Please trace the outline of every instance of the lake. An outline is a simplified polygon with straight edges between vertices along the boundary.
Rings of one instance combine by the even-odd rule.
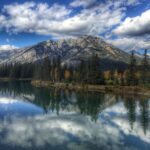
[[[15,81],[13,82],[0,82],[0,149],[5,150],[78,150],[150,150],[150,99],[138,96],[118,95],[90,92],[79,92],[63,90],[36,88],[30,85],[30,83],[26,81]]]

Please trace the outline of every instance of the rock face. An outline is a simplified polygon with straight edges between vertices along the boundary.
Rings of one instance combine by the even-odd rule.
[[[12,52],[1,52],[0,55],[0,63],[24,63],[29,62],[27,63],[41,61],[46,57],[48,56],[51,58],[60,56],[62,59],[62,63],[65,64],[73,64],[78,63],[82,60],[85,60],[94,54],[96,54],[102,59],[109,59],[115,61],[117,61],[128,62],[130,57],[129,54],[107,43],[101,39],[97,37],[88,36],[84,36],[74,39],[70,39],[54,41],[51,40],[45,41],[33,46],[20,49],[11,51]]]

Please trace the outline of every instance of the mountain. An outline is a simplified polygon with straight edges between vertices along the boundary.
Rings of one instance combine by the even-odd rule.
[[[125,63],[129,62],[130,56],[129,54],[107,43],[103,40],[97,37],[89,36],[84,36],[77,38],[63,39],[56,41],[50,40],[42,42],[32,46],[19,49],[10,51],[0,52],[0,62],[1,64],[8,63],[29,63],[41,61],[46,57],[49,56],[49,58],[52,58],[60,56],[62,60],[62,64],[66,64],[70,65],[80,63],[81,60],[85,60],[87,59],[94,54],[97,54],[99,58],[105,62],[106,63],[110,62],[110,64],[113,62],[125,62]]]

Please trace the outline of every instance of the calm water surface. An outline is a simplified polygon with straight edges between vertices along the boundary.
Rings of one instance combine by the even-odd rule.
[[[2,82],[0,85],[0,150],[73,150],[150,150],[150,99],[142,97],[138,97],[118,96],[110,94],[78,92],[50,89],[34,88],[27,82]]]

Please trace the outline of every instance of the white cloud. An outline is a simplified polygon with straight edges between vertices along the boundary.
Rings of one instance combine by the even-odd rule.
[[[112,40],[108,40],[108,42],[115,46],[127,51],[133,50],[146,49],[144,48],[149,49],[150,49],[150,44],[149,39],[143,38],[133,38],[129,37],[131,38],[121,37],[123,38],[120,38]]]
[[[120,35],[135,36],[142,36],[146,34],[150,34],[150,9],[144,12],[139,16],[138,16],[131,18],[129,17],[125,19],[125,21],[120,24],[119,27],[117,27],[114,31],[114,33]]]
[[[148,127],[146,135],[144,135],[143,128],[142,130],[140,119],[139,120],[140,115],[137,115],[137,119],[135,122],[132,131],[129,122],[127,118],[128,114],[127,110],[122,102],[109,107],[102,111],[99,115],[100,118],[96,122],[92,122],[87,116],[80,115],[79,113],[73,114],[68,113],[64,114],[56,115],[39,115],[31,117],[11,117],[11,125],[9,119],[5,118],[3,122],[1,122],[0,127],[1,131],[5,131],[8,133],[4,137],[0,137],[1,143],[9,145],[13,145],[17,147],[21,147],[30,149],[31,148],[39,148],[43,149],[46,144],[50,149],[51,145],[53,148],[62,146],[67,149],[77,150],[75,149],[84,150],[88,150],[92,148],[88,146],[93,146],[98,149],[102,149],[104,148],[110,150],[112,149],[119,150],[121,149],[126,150],[130,149],[133,145],[132,143],[126,144],[129,137],[132,137],[133,140],[137,140],[135,142],[134,149],[138,149],[142,148],[137,145],[143,144],[145,147],[149,145],[150,128]],[[140,108],[136,114],[138,114],[140,110]],[[77,141],[74,139],[78,139]]]
[[[140,4],[140,0],[127,0],[127,5],[130,5],[128,6],[132,5],[136,5]]]
[[[16,49],[19,48],[13,45],[0,45],[0,51],[3,51]]]
[[[73,7],[77,7],[81,6],[86,7],[91,5],[95,3],[97,1],[95,0],[75,0],[71,3],[69,4]]]
[[[73,10],[70,9],[65,6],[55,4],[51,6],[45,3],[40,3],[36,4],[35,2],[25,2],[27,3],[20,4],[14,3],[16,4],[6,5],[3,10],[3,12],[8,15],[7,16],[3,22],[3,26],[1,24],[0,26],[5,28],[6,28],[8,32],[26,32],[39,34],[44,35],[51,35],[55,37],[73,36],[84,35],[84,34],[97,35],[104,32],[108,30],[113,26],[119,24],[121,20],[124,15],[123,8],[120,8],[116,9],[116,8],[112,2],[102,3],[98,4],[98,5],[88,9],[85,8],[81,10],[81,11],[74,15],[71,15],[71,14]],[[114,7],[111,9],[109,8]],[[107,20],[107,25],[106,23]]]
[[[62,6],[55,4],[51,7],[50,7],[45,3],[41,3],[37,4],[33,2],[27,2],[23,4],[18,4],[6,5],[3,10],[8,16],[5,20],[3,24],[4,24],[5,28],[7,28],[8,31],[17,32],[28,32],[41,33],[39,32],[44,31],[46,32],[53,26],[55,22],[59,21],[60,23],[70,12],[70,10],[66,9],[65,6]]]
[[[95,0],[75,0],[71,2],[70,5],[70,6],[75,7],[80,7],[81,6],[86,7],[91,6],[95,4],[102,3],[102,2]],[[134,6],[139,4],[143,2],[145,0],[114,0],[116,1],[112,0],[109,0],[110,3],[114,3],[114,5],[123,6]]]
[[[144,12],[139,16],[132,18],[126,18],[124,22],[121,21],[125,18],[126,12],[126,6],[130,6],[137,5],[145,0],[138,1],[140,0],[121,0],[123,1],[116,0],[115,2],[112,0],[104,2],[106,3],[100,2],[95,1],[97,0],[75,0],[71,2],[69,7],[62,5],[57,4],[49,5],[46,3],[26,2],[21,4],[13,3],[9,5],[5,5],[0,16],[0,30],[5,30],[10,33],[17,33],[21,32],[32,33],[43,35],[50,35],[54,38],[60,38],[85,35],[90,35],[97,36],[104,33],[107,33],[108,37],[104,37],[111,39],[111,42],[120,47],[124,49],[130,48],[134,46],[137,41],[143,45],[141,46],[139,44],[135,47],[149,47],[149,40],[144,38],[143,37],[141,41],[136,39],[129,39],[119,36],[122,35],[141,35],[148,34],[150,30],[150,10]],[[79,12],[74,13],[74,8],[79,6],[84,6]],[[112,33],[118,34],[118,39],[114,41],[111,38]],[[112,31],[113,27],[119,25],[114,31]],[[125,44],[123,42],[129,42]]]
[[[4,21],[6,20],[5,16],[0,14],[0,30],[4,25]]]

